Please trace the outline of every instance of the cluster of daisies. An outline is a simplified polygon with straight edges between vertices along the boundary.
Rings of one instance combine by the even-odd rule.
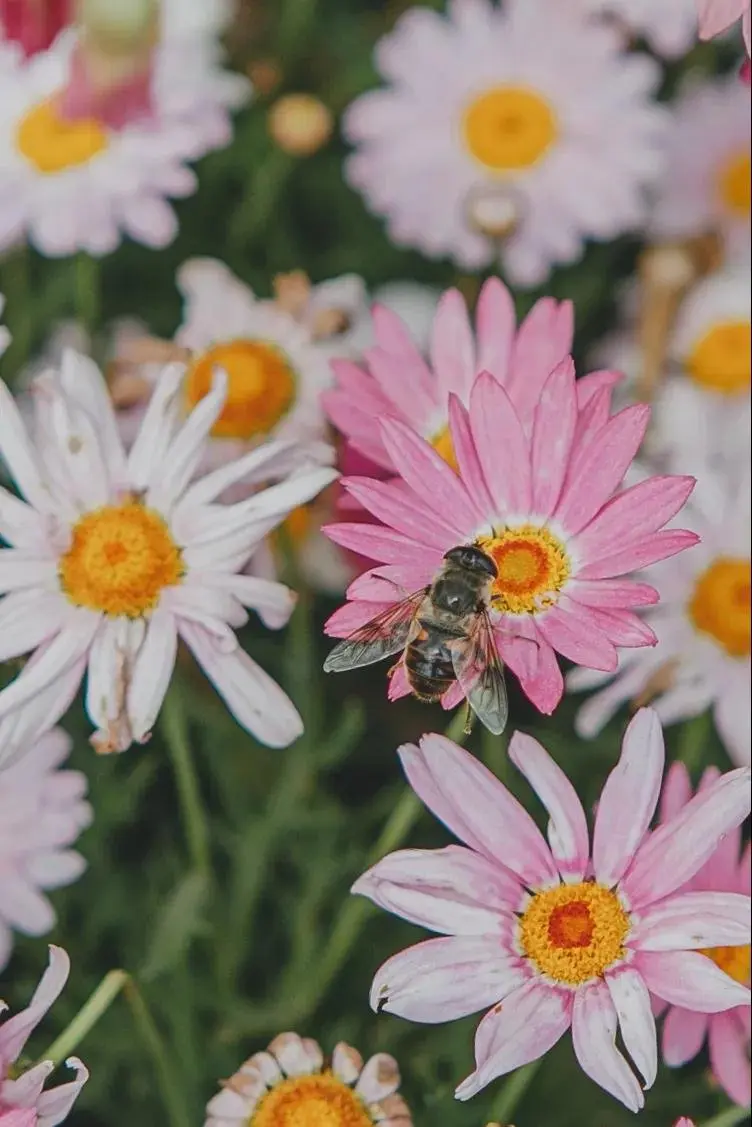
[[[391,957],[374,975],[371,1007],[420,1023],[444,1022],[484,1011],[475,1036],[475,1067],[455,1090],[461,1101],[545,1053],[568,1032],[585,1074],[636,1113],[663,1062],[678,1068],[707,1046],[714,1077],[736,1104],[750,1104],[750,850],[740,829],[750,810],[750,94],[739,75],[688,84],[670,107],[656,103],[660,57],[686,53],[699,32],[694,2],[507,0],[452,0],[445,15],[412,7],[377,46],[376,63],[390,86],[359,97],[343,124],[354,149],[345,172],[399,242],[475,270],[499,263],[509,281],[528,287],[582,254],[586,242],[646,229],[650,243],[635,281],[620,297],[620,323],[582,374],[574,371],[572,303],[542,296],[519,322],[512,293],[496,275],[482,284],[472,313],[456,288],[440,294],[405,283],[371,295],[355,274],[313,285],[301,271],[276,277],[273,298],[259,298],[220,261],[191,258],[176,273],[183,320],[170,341],[134,321],[116,323],[95,343],[67,324],[14,385],[0,384],[0,662],[17,663],[0,699],[0,968],[9,960],[14,930],[41,937],[55,922],[45,891],[76,881],[86,863],[73,847],[92,817],[83,774],[63,768],[71,742],[58,726],[82,688],[97,753],[120,753],[148,741],[173,678],[179,645],[206,674],[239,724],[265,746],[288,747],[303,731],[295,705],[241,644],[250,610],[270,630],[286,625],[296,596],[278,577],[285,552],[311,585],[347,595],[325,630],[343,639],[430,585],[449,549],[475,544],[494,562],[487,607],[498,655],[540,713],[552,715],[566,691],[591,691],[577,711],[578,734],[591,738],[625,705],[634,712],[591,823],[566,773],[538,741],[514,731],[508,753],[547,811],[546,834],[500,780],[450,739],[432,733],[398,751],[409,786],[461,844],[389,853],[353,884],[352,892],[438,935]],[[167,1],[134,14],[132,68],[103,86],[97,26],[77,27],[69,3],[50,4],[45,22],[9,19],[0,48],[0,249],[31,243],[46,255],[109,254],[125,235],[157,248],[172,240],[177,222],[167,200],[194,191],[193,159],[230,140],[230,111],[249,97],[248,83],[225,70],[217,38],[228,11]],[[383,1053],[366,1062],[343,1042],[327,1057],[316,1042],[288,1031],[243,1064],[207,1105],[206,1127],[275,1127],[288,1123],[412,1127],[395,1060]],[[76,1079],[45,1091],[53,1061],[19,1066],[27,1039],[67,982],[68,955],[57,946],[28,1008],[0,1024],[0,1125],[52,1127],[65,1119],[89,1073],[76,1057],[67,1061]],[[711,710],[734,769],[706,771],[696,788],[681,762],[665,767],[662,726]],[[750,11],[738,0],[701,0],[700,34],[713,36]],[[401,654],[387,682],[391,701],[412,691]],[[465,696],[454,682],[441,701],[450,710]],[[104,376],[89,354],[94,346],[108,358]]]

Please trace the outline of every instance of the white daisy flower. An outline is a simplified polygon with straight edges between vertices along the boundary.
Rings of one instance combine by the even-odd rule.
[[[750,471],[739,482],[729,485],[727,479],[705,475],[682,514],[682,521],[701,535],[701,542],[690,551],[645,570],[644,579],[659,591],[660,603],[644,615],[659,640],[654,648],[622,650],[616,676],[579,667],[568,674],[567,685],[571,691],[599,689],[579,710],[575,725],[580,736],[594,737],[619,707],[627,702],[651,700],[664,726],[695,716],[712,707],[717,730],[732,760],[739,765],[750,764]]]
[[[735,75],[690,86],[672,105],[673,118],[668,138],[665,171],[653,212],[650,227],[651,234],[661,240],[700,236],[710,231],[721,235],[727,257],[748,262],[750,251],[750,143],[751,117],[749,88]]]
[[[220,70],[203,39],[164,38],[155,50],[151,88],[154,113],[151,118],[135,120],[116,131],[92,116],[69,121],[62,118],[57,99],[68,80],[78,37],[74,29],[62,33],[50,49],[24,61],[17,52],[5,57],[0,105],[0,165],[4,171],[0,195],[0,251],[28,237],[41,253],[51,256],[67,255],[82,250],[98,256],[117,248],[123,235],[155,248],[170,244],[177,231],[177,220],[167,199],[192,195],[197,179],[185,163],[227,143],[232,134],[228,110],[246,100],[248,81]]]
[[[661,0],[657,3],[653,0],[582,0],[586,10],[594,14],[602,14],[614,17],[629,31],[644,38],[653,50],[663,57],[673,59],[686,53],[695,45],[698,35],[698,24],[695,0]]]
[[[389,233],[397,244],[416,247],[430,256],[449,256],[464,269],[477,270],[501,259],[506,275],[520,286],[543,282],[553,266],[578,260],[588,239],[609,240],[642,224],[646,214],[645,190],[660,173],[664,112],[652,99],[661,72],[652,58],[620,52],[618,31],[588,20],[581,10],[554,0],[511,0],[500,11],[487,0],[452,0],[446,17],[422,7],[410,8],[376,47],[376,62],[390,87],[365,93],[350,106],[344,118],[345,135],[357,148],[346,164],[347,179],[364,194],[371,209],[386,217]]]
[[[70,847],[92,821],[92,809],[85,799],[87,780],[81,772],[60,769],[71,749],[72,741],[60,728],[49,732],[25,753],[22,761],[2,773],[0,792],[0,971],[7,963],[11,953],[14,930],[33,936],[42,936],[55,925],[55,912],[43,892],[72,884],[85,871],[85,859]],[[4,751],[0,744],[0,759]]]
[[[104,380],[91,360],[69,352],[59,373],[39,377],[34,388],[38,442],[32,442],[8,388],[0,380],[0,450],[24,500],[0,490],[0,534],[11,547],[0,551],[0,632],[3,658],[32,654],[22,672],[0,694],[0,755],[11,760],[25,740],[54,724],[68,707],[88,670],[86,708],[97,730],[91,741],[101,751],[123,750],[149,737],[171,677],[179,637],[186,643],[241,725],[269,746],[286,746],[301,734],[301,719],[283,691],[240,647],[233,630],[247,622],[249,606],[273,629],[286,623],[295,596],[284,586],[240,574],[260,541],[295,507],[309,500],[337,475],[329,468],[313,468],[234,505],[215,503],[235,481],[266,481],[292,456],[288,443],[270,443],[194,481],[209,434],[224,408],[229,380],[219,371],[202,402],[181,423],[180,408],[187,377],[178,366],[164,370],[129,455],[124,450]]]

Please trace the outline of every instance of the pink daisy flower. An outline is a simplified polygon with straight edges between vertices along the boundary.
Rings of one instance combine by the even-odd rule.
[[[742,29],[744,41],[748,54],[752,51],[752,8],[749,0],[696,0],[698,11],[700,38],[705,40],[710,39],[722,33],[738,20],[742,19]]]
[[[663,1059],[671,1067],[681,1066],[695,1057],[707,1039],[709,1048],[711,1068],[716,1079],[733,1101],[742,1106],[748,1106],[752,1098],[750,1075],[750,1008],[748,1004],[723,1012],[711,1013],[694,1009],[691,1005],[674,1005],[669,1008],[663,1025],[662,1040]],[[715,851],[681,891],[697,893],[734,893],[749,894],[751,878],[751,848],[749,843],[740,855],[742,841],[740,828],[731,829]],[[675,762],[667,773],[661,800],[660,819],[662,824],[668,823],[685,809],[692,798],[692,784],[684,763]],[[712,946],[703,952],[722,970],[736,981],[746,986],[750,985],[750,946]],[[715,783],[720,773],[714,768],[707,768],[697,792],[705,794]]]
[[[551,713],[561,698],[564,683],[555,653],[592,668],[616,670],[617,646],[636,647],[655,644],[655,635],[631,610],[658,600],[654,588],[621,578],[637,568],[672,555],[697,542],[694,532],[661,529],[683,505],[695,482],[692,477],[664,476],[651,478],[614,496],[644,436],[650,408],[636,404],[609,418],[610,388],[576,380],[570,357],[556,367],[522,418],[505,389],[486,371],[475,380],[466,409],[455,395],[449,395],[449,432],[458,467],[456,474],[431,445],[398,419],[381,419],[381,438],[399,477],[388,483],[353,477],[343,479],[344,488],[384,524],[340,523],[324,529],[335,542],[379,563],[348,587],[348,603],[330,618],[325,629],[333,637],[346,637],[391,606],[432,583],[449,549],[473,543],[492,559],[498,571],[490,586],[488,608],[499,655],[520,679],[524,691],[541,711]],[[391,699],[411,691],[402,663],[390,680]],[[454,707],[462,697],[455,684],[444,697],[444,707]]]
[[[338,386],[322,397],[330,419],[357,450],[385,469],[395,472],[380,429],[380,420],[386,416],[400,419],[425,438],[451,464],[455,464],[448,427],[449,396],[453,394],[466,406],[477,374],[486,369],[504,386],[521,418],[530,418],[550,371],[571,352],[574,328],[572,303],[545,298],[538,301],[518,329],[512,295],[499,278],[489,278],[480,291],[473,330],[464,298],[455,288],[445,292],[439,300],[432,322],[427,361],[422,354],[401,318],[379,304],[373,308],[375,344],[364,351],[365,368],[343,359],[331,361]]]
[[[52,1061],[43,1061],[25,1071],[19,1071],[18,1062],[28,1038],[60,994],[68,978],[70,963],[67,953],[59,947],[49,946],[49,965],[40,981],[28,1007],[0,1025],[0,1124],[4,1127],[55,1127],[66,1119],[80,1091],[89,1077],[88,1070],[78,1058],[72,1057],[66,1061],[67,1066],[76,1072],[75,1080],[45,1092],[43,1086],[55,1067]]]
[[[387,910],[441,934],[391,957],[376,974],[370,996],[372,1007],[418,1022],[442,1023],[492,1007],[480,1023],[475,1038],[476,1069],[456,1090],[457,1099],[467,1100],[497,1078],[547,1053],[571,1026],[574,1050],[581,1067],[594,1081],[636,1113],[644,1104],[643,1088],[615,1043],[617,1031],[648,1090],[657,1072],[656,1030],[650,996],[712,1014],[729,1010],[749,1001],[749,990],[695,950],[718,944],[750,942],[750,900],[739,893],[679,891],[709,858],[725,834],[740,824],[750,809],[749,768],[729,772],[698,795],[670,822],[651,833],[648,828],[658,801],[664,766],[663,736],[655,713],[642,709],[627,728],[619,762],[607,780],[600,797],[591,846],[585,813],[571,783],[539,742],[517,731],[510,742],[509,756],[538,794],[549,815],[548,842],[516,798],[478,761],[442,735],[428,735],[399,751],[409,783],[423,802],[465,844],[432,851],[405,850],[390,854],[362,876],[352,888]]]

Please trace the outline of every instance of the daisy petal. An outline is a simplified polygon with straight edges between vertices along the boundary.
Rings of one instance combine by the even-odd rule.
[[[685,1009],[678,1006],[671,1006],[663,1024],[662,1053],[664,1061],[670,1068],[680,1067],[694,1058],[701,1051],[708,1029],[708,1014]]]
[[[482,372],[473,385],[470,404],[470,417],[472,432],[485,480],[494,500],[496,511],[501,515],[530,512],[532,488],[531,484],[529,448],[514,407],[506,392],[488,372]]]
[[[651,993],[674,1005],[695,1011],[711,1014],[750,1004],[750,992],[748,987],[736,982],[721,970],[711,959],[695,951],[641,952],[636,953],[634,964],[644,978]]]
[[[644,951],[664,951],[707,948],[718,946],[742,946],[750,943],[750,900],[748,895],[726,892],[682,892],[643,909],[629,937],[629,945]]]
[[[76,1080],[58,1086],[51,1091],[42,1093],[37,1102],[38,1122],[37,1127],[56,1127],[66,1119],[81,1090],[89,1078],[89,1072],[85,1065],[77,1057],[70,1057],[65,1061],[66,1067],[76,1071]]]
[[[461,477],[483,510],[491,513],[494,509],[494,502],[486,482],[473,438],[469,415],[467,410],[453,393],[449,396],[448,409],[449,424],[453,449]]]
[[[16,1061],[22,1051],[27,1039],[60,994],[68,978],[70,967],[70,961],[65,951],[60,947],[49,945],[49,963],[32,997],[28,1007],[0,1025],[0,1060],[5,1066]]]
[[[709,1024],[709,1051],[711,1068],[714,1076],[720,1083],[734,1103],[748,1108],[752,1098],[752,1085],[750,1073],[750,1064],[747,1045],[748,1041],[734,1012],[713,1015]]]
[[[177,653],[177,629],[173,615],[168,611],[158,607],[151,615],[143,642],[134,661],[127,691],[127,709],[134,740],[144,742],[151,732],[163,703],[172,675]]]
[[[462,527],[471,528],[482,517],[476,504],[457,475],[432,447],[404,424],[395,419],[385,419],[381,421],[382,438],[393,464],[400,476],[431,510],[443,514],[452,513]]]
[[[535,410],[532,441],[532,481],[533,485],[532,506],[533,512],[542,517],[548,517],[555,510],[564,481],[574,437],[577,418],[577,404],[575,388],[575,369],[572,357],[567,357],[552,372],[543,388]]]
[[[443,293],[439,300],[433,323],[429,348],[431,364],[437,376],[440,399],[445,402],[450,392],[458,394],[463,400],[468,393],[475,371],[474,341],[464,298],[457,289],[449,289]]]
[[[623,966],[605,973],[605,978],[617,1016],[619,1028],[625,1047],[643,1077],[646,1090],[652,1086],[656,1080],[658,1061],[656,1025],[651,1006],[650,994],[640,973],[630,966]]]
[[[617,1014],[606,983],[598,981],[581,986],[575,994],[572,1017],[572,1037],[575,1054],[583,1070],[598,1084],[632,1111],[637,1113],[644,1105],[644,1095],[636,1078],[615,1043],[617,1028]]]
[[[505,381],[510,360],[511,350],[515,336],[516,320],[514,302],[508,289],[498,277],[489,277],[481,288],[476,307],[476,324],[478,348],[476,367],[478,371],[487,370],[501,383]]]
[[[604,506],[597,515],[572,542],[573,549],[584,560],[598,559],[617,552],[627,540],[641,539],[659,529],[681,509],[695,485],[694,477],[656,476],[641,482],[621,492]]]

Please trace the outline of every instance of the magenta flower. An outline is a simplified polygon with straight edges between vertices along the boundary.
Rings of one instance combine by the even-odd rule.
[[[668,1066],[679,1067],[694,1058],[707,1038],[713,1075],[732,1100],[742,1106],[748,1106],[752,1099],[749,1052],[750,1040],[750,1008],[749,1004],[723,1012],[710,1013],[687,1006],[674,1005],[669,1008],[663,1027],[661,1052]],[[740,858],[741,832],[738,827],[731,830],[703,866],[682,890],[703,893],[749,893],[751,881],[751,846],[747,845]],[[675,762],[668,771],[661,800],[661,823],[668,823],[686,808],[692,797],[692,787],[689,775],[683,763]],[[746,986],[750,985],[750,946],[713,946],[704,952],[719,967],[735,980]],[[703,776],[698,794],[715,784],[719,774],[715,768],[708,768]]]
[[[750,942],[750,899],[735,892],[680,891],[750,810],[750,769],[741,767],[716,780],[667,823],[651,833],[648,828],[657,805],[664,768],[663,734],[654,711],[645,709],[634,717],[625,734],[621,757],[601,792],[591,846],[585,813],[571,783],[539,742],[517,731],[510,742],[509,756],[538,794],[549,815],[548,842],[519,802],[482,764],[445,737],[431,734],[399,751],[409,783],[424,803],[465,844],[429,851],[409,849],[390,854],[357,880],[352,889],[392,912],[445,936],[422,942],[392,957],[378,970],[371,990],[371,1006],[417,1022],[442,1023],[491,1007],[478,1027],[475,1042],[476,1069],[455,1091],[459,1100],[470,1098],[495,1079],[547,1053],[571,1026],[576,1059],[593,1080],[635,1112],[645,1104],[641,1085],[614,1041],[618,1032],[647,1089],[654,1083],[657,1067],[656,1027],[649,994],[694,1010],[717,1014],[748,1002],[750,992],[697,949]]]
[[[573,336],[573,309],[571,303],[547,298],[540,299],[517,329],[513,298],[504,284],[494,276],[485,282],[479,295],[473,332],[464,298],[455,288],[445,292],[439,300],[431,329],[428,360],[424,358],[403,321],[392,311],[377,304],[372,311],[376,344],[364,351],[365,368],[345,359],[332,361],[338,387],[324,394],[323,401],[330,419],[358,451],[385,469],[396,472],[380,431],[379,420],[386,416],[400,419],[431,443],[450,464],[455,465],[448,427],[449,396],[453,394],[467,407],[475,379],[480,372],[487,369],[507,391],[523,424],[531,422],[536,402],[552,369],[570,354]]]
[[[561,699],[563,683],[556,652],[577,663],[612,672],[617,666],[617,646],[634,647],[656,644],[653,632],[631,610],[658,601],[653,587],[622,578],[631,571],[674,554],[697,542],[694,532],[662,528],[682,507],[693,486],[692,477],[655,476],[615,495],[645,433],[650,408],[636,404],[609,418],[611,387],[600,385],[601,373],[576,382],[571,357],[554,369],[528,409],[527,426],[506,390],[486,371],[474,381],[467,410],[456,395],[449,395],[449,433],[458,468],[456,473],[425,440],[399,419],[381,418],[381,439],[399,477],[389,483],[354,477],[343,479],[344,488],[383,524],[340,523],[324,529],[336,543],[380,563],[349,586],[348,603],[330,618],[325,629],[331,636],[344,637],[406,596],[432,583],[448,550],[462,544],[476,544],[492,558],[498,570],[490,593],[490,615],[500,656],[519,678],[526,694],[541,711],[551,713]],[[401,665],[389,681],[391,699],[411,691]],[[444,707],[454,707],[462,697],[454,685],[443,698]]]
[[[53,1061],[43,1061],[23,1072],[18,1071],[17,1063],[28,1038],[60,994],[68,978],[70,963],[67,953],[59,947],[49,946],[49,965],[40,981],[28,1007],[0,1025],[0,1127],[54,1127],[66,1119],[80,1091],[89,1077],[88,1070],[78,1058],[70,1057],[65,1064],[76,1072],[76,1079],[46,1092],[42,1088],[54,1069]]]
[[[742,30],[744,40],[748,55],[752,49],[751,45],[752,35],[752,9],[749,0],[696,0],[698,11],[700,38],[705,40],[710,39],[722,33],[738,20],[742,19]]]

